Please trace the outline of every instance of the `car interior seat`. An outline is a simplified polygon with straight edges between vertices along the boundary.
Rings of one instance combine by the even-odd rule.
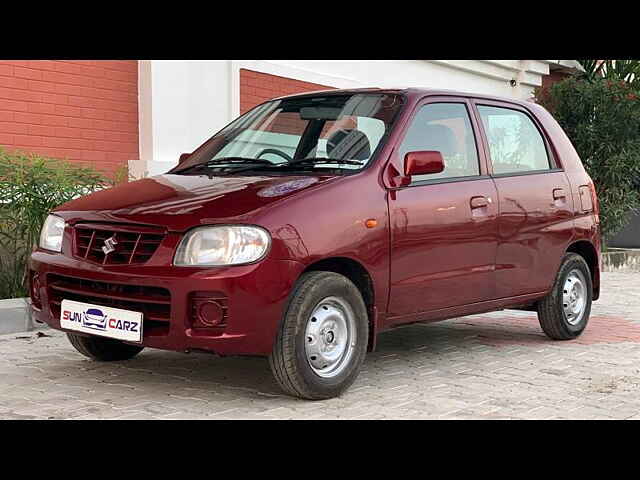
[[[362,131],[355,129],[339,129],[328,137],[326,148],[328,158],[335,159],[350,159],[363,161],[368,160],[371,155],[370,143],[367,137]]]
[[[422,150],[429,150],[440,151],[445,161],[445,170],[439,174],[429,176],[429,178],[450,177],[456,177],[476,174],[468,172],[468,166],[461,168],[452,165],[451,161],[454,156],[458,154],[462,154],[458,147],[458,143],[454,132],[450,127],[440,124],[427,124],[424,130],[424,136]]]

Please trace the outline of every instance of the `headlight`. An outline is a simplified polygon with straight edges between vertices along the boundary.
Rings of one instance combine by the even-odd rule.
[[[64,219],[54,215],[49,215],[46,219],[42,228],[40,238],[39,246],[44,249],[57,252],[61,252],[63,234],[65,225]]]
[[[252,226],[211,226],[196,228],[187,233],[179,245],[173,263],[178,266],[211,266],[234,265],[254,262],[262,258],[267,252],[270,242],[270,236],[264,229]]]

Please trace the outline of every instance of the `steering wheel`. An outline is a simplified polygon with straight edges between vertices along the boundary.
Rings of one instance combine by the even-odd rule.
[[[269,154],[274,154],[279,156],[283,158],[288,161],[292,161],[293,159],[292,157],[285,153],[279,150],[270,148],[266,148],[261,151],[256,157],[256,159],[259,159],[262,155]]]

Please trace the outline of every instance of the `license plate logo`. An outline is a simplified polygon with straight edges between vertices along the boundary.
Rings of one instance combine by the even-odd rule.
[[[62,328],[128,341],[142,342],[142,313],[90,304],[68,300],[63,300],[61,307],[61,315],[60,322]]]
[[[81,318],[81,322],[84,327],[90,328],[94,328],[98,330],[105,331],[107,326],[107,315],[105,315],[101,309],[93,308],[89,308],[83,312]],[[68,311],[65,313],[69,314],[72,313]]]

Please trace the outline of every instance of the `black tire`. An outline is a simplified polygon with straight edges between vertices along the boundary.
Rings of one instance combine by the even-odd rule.
[[[142,351],[144,347],[127,344],[114,339],[79,335],[71,333],[67,333],[67,337],[74,348],[80,353],[89,358],[99,361],[114,361],[127,360],[132,358]]]
[[[316,271],[303,274],[296,284],[290,296],[269,360],[272,371],[281,388],[290,395],[311,400],[327,399],[338,396],[348,388],[356,379],[366,355],[369,328],[367,310],[360,291],[349,279],[339,274],[331,272]],[[342,368],[334,377],[326,378],[316,373],[307,359],[305,346],[307,322],[311,320],[311,315],[321,302],[330,297],[335,297],[348,304],[352,311],[355,322],[356,341],[350,356]]]
[[[593,289],[590,269],[583,257],[575,253],[568,253],[564,256],[551,291],[543,300],[539,301],[537,306],[538,318],[542,329],[549,338],[556,340],[569,340],[578,337],[586,328],[589,318],[593,295]],[[575,270],[581,272],[586,284],[586,302],[581,319],[575,325],[569,322],[563,308],[563,300],[564,286],[568,276]]]

